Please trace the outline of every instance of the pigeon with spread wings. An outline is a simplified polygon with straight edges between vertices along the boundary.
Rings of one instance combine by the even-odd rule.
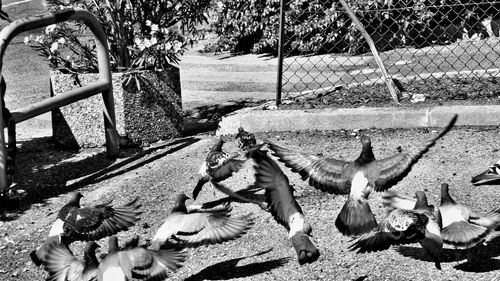
[[[312,263],[319,258],[320,252],[310,239],[312,229],[311,225],[307,222],[300,206],[295,199],[293,194],[294,190],[290,185],[287,177],[275,162],[267,156],[267,153],[261,150],[257,150],[251,155],[256,163],[255,169],[256,185],[265,189],[265,196],[271,213],[277,222],[282,225],[289,231],[288,235],[297,254],[299,264]]]
[[[228,178],[235,172],[239,171],[242,167],[246,160],[236,159],[240,154],[235,154],[229,155],[222,150],[222,148],[224,141],[221,136],[210,150],[205,160],[202,164],[199,171],[200,177],[192,193],[193,199],[195,200],[205,184],[209,182],[217,182],[222,181]]]
[[[49,232],[48,237],[58,237],[66,246],[75,241],[94,241],[117,233],[120,231],[126,230],[137,222],[141,213],[138,209],[142,206],[137,203],[138,197],[122,206],[114,206],[109,202],[94,206],[80,207],[80,199],[84,196],[79,192],[72,192],[70,201],[62,207],[58,214],[56,221],[53,224]],[[30,253],[33,262],[38,266],[43,263],[46,252],[46,247],[45,243],[38,248]]]
[[[419,242],[421,245],[434,260],[436,268],[441,269],[440,260],[440,255],[443,245],[443,241],[441,237],[441,230],[438,222],[439,220],[434,214],[434,206],[428,205],[426,196],[424,192],[416,191],[416,202],[412,210],[400,209],[394,209],[377,227],[375,231],[360,236],[350,247],[351,250],[357,250],[358,253],[375,252],[389,249],[390,246],[395,245],[407,244]]]
[[[248,232],[254,222],[250,215],[246,215],[239,217],[231,217],[230,213],[232,209],[229,204],[223,205],[222,207],[209,209],[194,209],[188,210],[185,203],[188,198],[185,194],[181,193],[177,198],[174,206],[172,210],[161,227],[157,231],[152,240],[152,249],[159,249],[167,245],[181,245],[185,247],[196,247],[201,245],[205,245],[221,243],[238,238]]]
[[[308,179],[311,186],[332,194],[350,194],[336,220],[336,226],[342,234],[350,236],[366,233],[376,227],[377,223],[368,203],[368,196],[374,190],[379,192],[384,191],[395,185],[407,175],[415,163],[442,137],[452,128],[458,118],[456,114],[441,132],[432,138],[420,148],[412,152],[401,153],[382,159],[375,159],[373,152],[370,138],[366,135],[361,136],[362,150],[358,158],[351,162],[304,153],[285,148],[271,142],[267,141],[269,148],[274,151],[276,157],[294,172],[299,173],[303,180]]]

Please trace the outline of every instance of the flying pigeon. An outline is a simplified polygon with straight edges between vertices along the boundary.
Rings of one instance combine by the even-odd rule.
[[[224,180],[228,178],[235,172],[239,171],[242,167],[246,160],[236,159],[239,155],[237,154],[229,155],[222,151],[222,147],[224,143],[224,139],[219,138],[209,152],[205,160],[202,164],[199,172],[201,176],[198,181],[197,184],[193,190],[193,198],[195,201],[198,195],[205,183],[210,182],[218,182]]]
[[[168,276],[168,271],[174,271],[182,266],[187,257],[187,252],[178,248],[174,248],[158,250],[153,250],[140,247],[126,247],[122,250],[119,249],[118,240],[116,236],[109,237],[109,252],[100,263],[97,270],[97,280],[100,281],[114,280],[112,281],[141,280],[165,280]]]
[[[256,150],[258,150],[265,144],[257,144],[257,142],[254,134],[251,133],[246,131],[241,127],[238,128],[238,134],[234,137],[239,140],[238,141],[238,147],[245,151],[245,157],[250,158],[252,153]]]
[[[328,158],[296,151],[276,145],[270,141],[266,141],[270,149],[274,151],[275,156],[294,172],[299,173],[304,181],[309,178],[309,185],[331,194],[349,194],[348,199],[343,207],[336,220],[336,228],[344,235],[351,236],[364,234],[376,227],[377,223],[368,203],[368,196],[374,190],[379,192],[387,190],[396,184],[408,174],[415,163],[442,137],[452,128],[458,118],[455,114],[446,127],[419,149],[412,152],[399,153],[384,159],[375,159],[372,149],[370,137],[361,135],[362,150],[358,158],[351,162],[344,161],[332,158]]]
[[[500,183],[500,159],[499,161],[491,166],[485,171],[473,177],[472,178],[471,182],[475,185],[499,185]]]
[[[238,146],[242,149],[247,149],[253,147],[257,145],[257,142],[254,134],[251,133],[246,131],[241,127],[238,128],[238,132],[234,138],[238,139]]]
[[[140,211],[137,210],[142,206],[137,204],[138,197],[123,206],[115,207],[111,205],[111,201],[106,203],[90,207],[80,207],[80,199],[84,196],[79,192],[73,192],[70,201],[62,207],[55,222],[53,224],[49,232],[48,237],[59,237],[66,246],[75,241],[94,241],[118,233],[119,231],[126,230],[139,220]],[[33,262],[38,266],[43,263],[46,252],[46,248],[45,243],[38,248],[30,253]]]
[[[271,213],[277,222],[282,225],[289,231],[288,235],[297,254],[299,264],[312,263],[318,259],[320,255],[319,251],[310,239],[312,231],[311,225],[307,222],[300,206],[293,196],[294,189],[290,185],[287,177],[275,162],[267,156],[267,152],[260,150],[256,150],[252,157],[256,163],[255,169],[256,185],[265,189],[265,196]]]
[[[188,198],[185,194],[181,193],[177,197],[175,204],[172,210],[161,227],[157,231],[152,240],[152,249],[160,249],[167,245],[181,245],[185,247],[196,247],[202,245],[216,244],[221,243],[238,238],[248,232],[254,222],[250,215],[246,215],[239,217],[231,217],[230,213],[232,209],[229,204],[224,205],[220,208],[190,210],[186,207],[185,202]]]
[[[60,243],[56,237],[52,237],[47,243],[47,252],[45,264],[45,270],[49,272],[48,281],[93,281],[97,280],[97,270],[99,262],[97,260],[95,251],[100,246],[93,241],[87,243],[84,250],[84,261],[78,260],[68,248],[65,244]]]
[[[434,261],[437,269],[441,269],[440,260],[440,255],[443,245],[443,241],[441,237],[441,230],[437,220],[439,220],[434,214],[434,207],[428,205],[426,196],[424,192],[418,191],[416,193],[417,200],[412,210],[400,209],[394,209],[377,227],[375,231],[360,236],[349,248],[352,250],[358,250],[357,253],[375,252],[389,249],[390,245],[397,245],[414,243],[419,242]]]
[[[500,224],[500,208],[496,208],[482,216],[480,216],[473,212],[466,206],[455,202],[449,194],[449,186],[446,182],[441,185],[441,203],[439,207],[439,211],[442,219],[442,235],[443,241],[447,244],[453,245],[457,248],[466,249],[470,248],[483,241],[489,233],[495,230]]]

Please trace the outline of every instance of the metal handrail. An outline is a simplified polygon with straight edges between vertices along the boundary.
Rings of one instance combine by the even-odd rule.
[[[103,109],[107,152],[109,157],[116,157],[118,154],[118,147],[119,139],[115,124],[115,115],[113,94],[107,38],[101,25],[97,19],[89,11],[79,8],[73,8],[39,15],[16,20],[5,27],[0,31],[0,78],[2,74],[3,58],[6,49],[11,40],[17,35],[23,32],[61,22],[73,20],[81,21],[90,28],[94,36],[98,61],[99,77],[99,81],[63,94],[51,97],[37,103],[12,111],[15,122],[18,123],[53,110],[99,93],[102,93],[104,105]],[[7,189],[6,168],[5,138],[3,132],[0,135],[0,191]],[[2,105],[2,101],[0,98],[0,124],[3,124]]]

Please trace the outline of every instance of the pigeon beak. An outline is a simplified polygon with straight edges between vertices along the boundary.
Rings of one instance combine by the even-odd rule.
[[[472,178],[471,182],[475,185],[479,185],[492,184],[490,185],[496,184],[500,184],[500,175],[496,173],[494,168],[490,168],[482,173],[473,177]]]

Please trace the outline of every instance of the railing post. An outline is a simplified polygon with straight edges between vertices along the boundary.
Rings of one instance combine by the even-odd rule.
[[[107,38],[100,23],[89,11],[79,8],[74,8],[40,15],[17,20],[4,27],[0,32],[0,78],[2,74],[3,60],[6,49],[11,40],[20,33],[41,27],[70,20],[76,20],[81,21],[89,27],[94,36],[100,76],[100,81],[78,91],[73,91],[68,95],[60,97],[55,97],[21,109],[20,112],[12,112],[17,123],[52,110],[55,107],[60,107],[100,92],[102,93],[103,101],[103,110],[107,153],[109,157],[114,157],[118,156],[119,137],[115,125],[115,116],[114,103]],[[2,134],[0,134],[0,191],[7,190],[6,167],[6,161],[5,138],[2,129]],[[0,124],[4,123],[2,112],[2,101],[0,101]]]

